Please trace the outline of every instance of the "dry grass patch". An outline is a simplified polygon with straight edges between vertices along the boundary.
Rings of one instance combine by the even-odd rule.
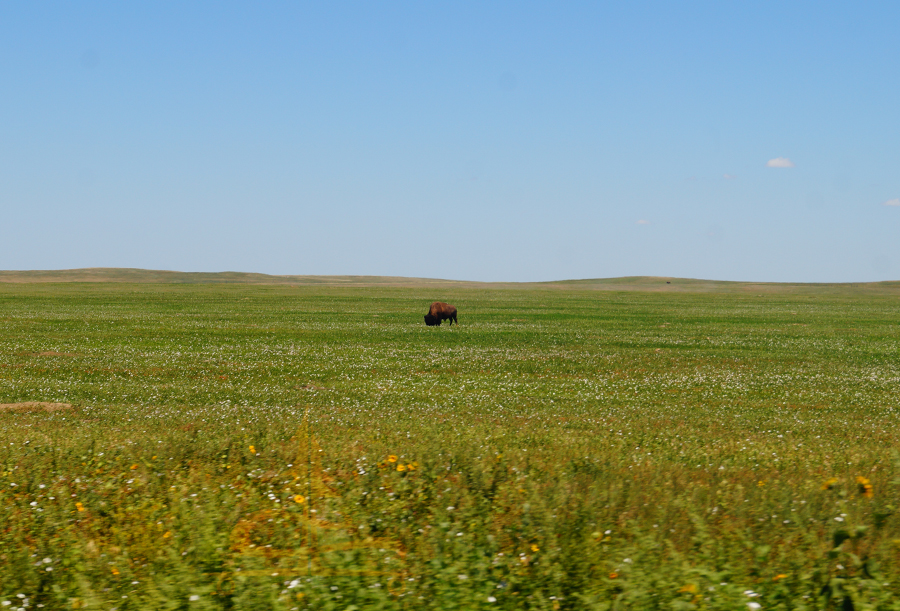
[[[25,412],[38,412],[42,411],[51,412],[72,409],[72,405],[67,403],[41,402],[33,401],[31,402],[7,403],[0,404],[0,412],[10,411]]]

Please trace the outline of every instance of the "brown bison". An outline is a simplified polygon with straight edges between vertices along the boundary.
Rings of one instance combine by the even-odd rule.
[[[435,302],[430,305],[429,313],[424,316],[425,323],[429,326],[437,326],[441,325],[442,321],[449,319],[451,327],[455,321],[458,326],[457,315],[457,308],[451,305],[441,302]]]

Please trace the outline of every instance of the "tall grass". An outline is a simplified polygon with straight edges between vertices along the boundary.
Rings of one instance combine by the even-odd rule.
[[[898,500],[898,311],[892,295],[831,291],[807,294],[678,294],[537,290],[430,289],[98,284],[94,285],[0,285],[0,404],[40,401],[72,404],[72,409],[48,412],[29,405],[0,408],[0,598],[6,608],[165,609],[900,609],[900,524],[894,510]],[[421,317],[435,298],[458,305],[461,327],[427,328]]]

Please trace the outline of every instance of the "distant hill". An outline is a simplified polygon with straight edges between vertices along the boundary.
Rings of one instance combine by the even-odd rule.
[[[900,280],[870,283],[766,283],[721,281],[645,276],[516,283],[512,282],[493,283],[439,279],[380,276],[269,275],[258,273],[232,272],[186,272],[121,268],[85,268],[81,269],[60,270],[0,271],[0,283],[110,283],[171,284],[233,284],[319,286],[377,286],[414,287],[441,286],[448,287],[580,290],[728,293],[807,293],[862,291],[890,294],[900,293]]]
[[[184,272],[161,270],[149,270],[126,268],[86,268],[65,270],[0,271],[0,282],[11,283],[67,283],[71,282],[92,283],[148,283],[171,284],[269,284],[369,286],[378,285],[394,286],[440,284],[478,284],[463,281],[441,280],[418,278],[371,276],[325,276],[303,275],[270,275],[258,273],[234,272]]]

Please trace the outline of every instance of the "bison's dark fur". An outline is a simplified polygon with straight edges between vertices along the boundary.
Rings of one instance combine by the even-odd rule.
[[[426,325],[431,326],[440,326],[443,320],[450,320],[451,327],[455,321],[458,325],[457,316],[457,308],[451,305],[441,302],[433,302],[430,307],[429,312],[424,318]]]

